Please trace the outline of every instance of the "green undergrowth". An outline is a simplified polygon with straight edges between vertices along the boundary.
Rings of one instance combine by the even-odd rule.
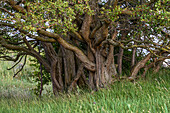
[[[36,96],[32,93],[30,89],[35,87],[35,84],[34,84],[22,79],[21,80],[15,79],[9,76],[5,76],[4,73],[0,70],[1,75],[0,78],[0,112],[3,113],[142,113],[140,112],[149,113],[170,113],[170,95],[169,91],[170,85],[170,70],[163,69],[159,73],[155,74],[147,73],[146,79],[142,79],[132,82],[124,80],[116,82],[106,89],[102,89],[98,92],[94,92],[84,91],[80,89],[74,94],[63,94],[62,96],[56,97],[51,96],[51,94],[47,94],[40,98]],[[4,91],[8,91],[5,95]]]

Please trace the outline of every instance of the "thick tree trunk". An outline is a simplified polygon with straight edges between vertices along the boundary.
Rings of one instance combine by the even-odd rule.
[[[75,55],[72,51],[68,50],[67,50],[61,46],[60,47],[57,54],[56,52],[50,43],[43,43],[44,48],[46,57],[48,61],[51,66],[50,70],[51,78],[53,89],[53,93],[56,95],[58,95],[58,93],[66,91],[65,92],[69,91],[67,90],[72,90],[77,85],[77,81],[81,78],[81,74],[83,70],[83,68],[80,69],[80,67],[85,67],[82,65],[83,66],[79,66],[79,62],[77,61],[76,63],[75,59],[76,61]],[[76,70],[79,70],[77,71],[77,75],[78,77],[74,81],[76,75]],[[76,69],[76,64],[77,66],[78,69]],[[75,82],[71,84],[72,81],[73,81]],[[74,86],[70,86],[70,84],[72,85]],[[86,80],[83,81],[87,82]],[[86,78],[85,76],[84,79]],[[81,73],[80,72],[81,70]]]
[[[60,51],[58,55],[56,52],[51,44],[52,43],[47,43],[43,42],[42,44],[44,48],[45,52],[45,55],[48,61],[51,66],[50,72],[51,76],[52,83],[53,87],[53,92],[56,96],[59,92],[63,92],[64,91],[62,75],[62,61],[61,56],[59,58],[59,55],[61,55],[61,54]]]
[[[56,71],[57,63],[57,59],[55,62],[54,60],[51,66],[51,70],[50,74],[51,74],[52,83],[53,91],[54,95],[58,95],[58,93],[62,91],[63,88],[59,83],[56,78],[57,72]]]
[[[116,76],[117,74],[116,68],[114,62],[114,56],[113,54],[114,48],[111,44],[109,47],[109,51],[107,57],[102,56],[101,52],[102,54],[101,49],[100,51],[98,47],[95,57],[96,57],[96,71],[94,79],[94,83],[97,90],[100,88],[106,87],[106,86],[112,82],[112,76]]]
[[[89,75],[89,85],[91,90],[95,89],[94,80],[95,72],[91,72],[90,70]],[[89,52],[87,54],[90,61],[94,62],[95,60],[94,61],[94,56],[89,46],[87,51]]]
[[[117,74],[116,68],[114,62],[114,49],[113,45],[103,44],[105,45],[100,44],[103,46],[97,46],[95,56],[96,67],[96,71],[94,75],[94,79],[93,79],[95,87],[98,91],[99,88],[105,87],[109,84],[110,84],[112,80],[112,76],[116,76]],[[106,33],[103,34],[103,32],[97,33],[98,35],[96,36],[103,37],[101,36],[106,36]],[[115,38],[117,34],[117,32],[115,32],[112,37],[112,39],[116,39]],[[99,40],[95,41],[99,43]],[[107,33],[107,30],[106,31]]]
[[[58,94],[55,92],[60,92],[64,90],[69,92],[73,90],[77,85],[79,86],[85,83],[86,84],[93,90],[97,90],[102,87],[106,87],[109,83],[110,84],[112,80],[112,76],[116,76],[117,74],[116,68],[114,62],[114,49],[113,45],[108,45],[108,44],[104,46],[104,50],[103,47],[102,43],[108,36],[108,32],[109,32],[108,28],[111,22],[110,21],[106,21],[100,26],[96,32],[94,32],[93,36],[95,40],[91,39],[90,38],[92,26],[91,25],[93,21],[93,16],[91,16],[87,14],[85,14],[84,19],[80,28],[80,34],[82,38],[86,43],[89,49],[85,49],[82,51],[76,47],[70,45],[71,40],[70,37],[64,38],[64,35],[62,38],[57,35],[52,34],[45,31],[39,31],[39,33],[43,34],[49,37],[54,38],[62,45],[62,46],[57,54],[54,49],[51,46],[53,45],[47,45],[47,43],[44,43],[44,50],[45,48],[46,57],[48,61],[51,66],[51,72],[50,70],[53,86],[53,88],[54,94]],[[117,34],[116,31],[113,35],[112,39],[116,39],[115,38]],[[92,5],[94,6],[96,2],[93,0]],[[85,75],[84,72],[88,72],[85,74],[89,74],[90,75]],[[87,82],[87,76],[90,78]],[[74,57],[76,57],[80,60],[75,60],[77,59]],[[103,53],[107,53],[104,56]],[[87,55],[89,57],[86,57],[86,53]],[[57,66],[61,67],[59,68],[59,70]],[[78,62],[81,61],[81,63]]]
[[[116,76],[117,74],[116,68],[114,62],[114,54],[113,56],[114,47],[111,45],[107,45],[106,48],[108,48],[109,52],[105,51],[108,49],[103,49],[99,46],[96,51],[95,55],[94,55],[89,46],[88,53],[87,51],[89,60],[92,62],[96,64],[96,71],[94,72],[89,71],[89,81],[87,81],[86,76],[84,73],[83,69],[84,65],[82,62],[80,66],[80,64],[78,60],[77,62],[73,52],[69,50],[67,50],[61,46],[57,54],[53,47],[50,43],[45,43],[44,41],[43,45],[45,52],[46,57],[48,61],[51,66],[50,71],[52,81],[53,89],[54,94],[57,95],[61,92],[66,91],[70,92],[76,85],[80,85],[85,83],[87,86],[94,90],[96,89],[97,90],[102,87],[105,87],[112,82],[112,76]],[[108,55],[104,55],[103,57],[103,53],[105,53]],[[77,69],[77,73],[76,71]]]
[[[75,57],[73,52],[69,50],[66,50],[66,49],[62,47],[63,60],[64,64],[64,85],[66,89],[67,89],[67,88],[71,82],[73,77],[76,75],[76,69],[75,64],[76,66],[75,61]]]

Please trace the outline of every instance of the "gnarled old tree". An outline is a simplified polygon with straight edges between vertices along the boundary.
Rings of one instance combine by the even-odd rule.
[[[168,25],[169,17],[169,4],[168,0],[88,0],[14,0],[0,0],[0,51],[1,53],[0,58],[17,62],[22,56],[29,55],[34,57],[45,67],[46,71],[50,73],[53,87],[53,91],[57,96],[58,92],[70,91],[77,85],[86,85],[93,90],[97,90],[102,87],[105,87],[112,82],[114,76],[118,76],[123,73],[122,66],[123,68],[122,61],[127,60],[126,62],[132,62],[130,79],[135,79],[139,71],[143,68],[145,69],[144,74],[149,68],[154,67],[158,70],[163,60],[170,58],[170,49]],[[139,61],[135,60],[135,56],[138,57],[143,50],[148,54]],[[40,46],[40,42],[42,47],[44,56],[38,52],[36,48]],[[14,58],[8,54],[12,51],[18,54]],[[125,51],[134,51],[127,56],[123,55]],[[117,60],[118,64],[118,68],[114,65]],[[125,58],[131,56],[130,61]],[[114,48],[120,49],[117,52]],[[118,58],[115,60],[114,57]]]

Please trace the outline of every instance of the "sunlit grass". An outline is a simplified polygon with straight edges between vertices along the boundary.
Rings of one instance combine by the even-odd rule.
[[[142,79],[137,81],[131,82],[125,80],[120,82],[115,82],[113,85],[106,89],[102,89],[98,92],[90,93],[88,91],[84,91],[80,90],[81,91],[69,95],[65,94],[62,96],[56,98],[48,95],[46,95],[41,98],[37,97],[31,93],[30,88],[36,87],[30,83],[26,81],[14,79],[10,76],[11,72],[6,72],[0,71],[1,74],[0,79],[0,94],[7,90],[10,92],[5,93],[10,95],[6,96],[0,96],[0,112],[5,113],[35,113],[92,113],[121,113],[142,113],[140,112],[149,113],[168,113],[170,108],[170,95],[169,91],[170,85],[170,70],[161,70],[158,74],[154,74],[148,73],[146,79]],[[25,96],[17,96],[20,94]],[[16,92],[18,95],[15,95]],[[7,74],[8,76],[4,75]]]

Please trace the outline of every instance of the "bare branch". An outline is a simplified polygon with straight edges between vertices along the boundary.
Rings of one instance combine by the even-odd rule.
[[[0,35],[0,44],[7,49],[12,50],[22,51],[26,52],[27,55],[30,55],[37,58],[39,61],[40,62],[44,65],[47,71],[50,71],[50,67],[48,62],[47,64],[47,62],[39,53],[35,51],[31,51],[27,49],[24,47],[14,45],[8,44],[7,43],[4,38],[3,39]]]
[[[7,60],[8,61],[14,61],[15,62],[21,57],[19,56],[26,55],[26,53],[18,53],[16,57],[17,58],[14,58],[10,56],[0,56],[0,58],[3,58]]]
[[[16,73],[15,73],[13,77],[15,77],[18,73],[22,71],[26,63],[26,60],[27,56],[26,54],[24,61],[24,62],[20,70]]]
[[[12,67],[7,69],[8,70],[9,70],[13,69],[16,65],[20,63],[24,56],[22,56],[17,63],[15,63]]]

